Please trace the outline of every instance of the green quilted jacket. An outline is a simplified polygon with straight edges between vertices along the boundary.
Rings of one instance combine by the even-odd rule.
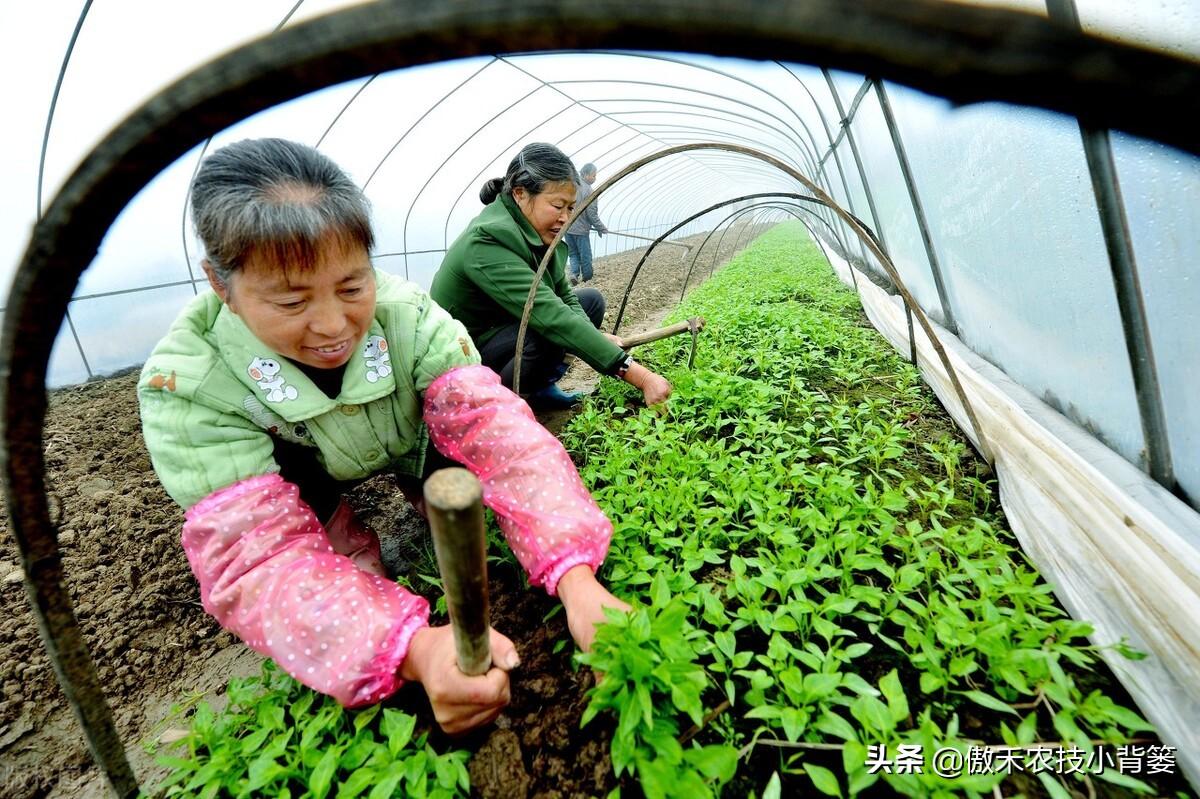
[[[461,320],[477,344],[482,346],[502,328],[520,320],[534,275],[546,247],[510,195],[501,194],[469,224],[448,250],[432,284],[429,294],[455,318]],[[566,278],[567,247],[561,242],[556,248],[536,294],[528,328],[580,358],[602,374],[613,374],[624,358],[624,352],[590,324]]]
[[[145,441],[156,472],[167,491],[185,510],[212,492],[247,478],[280,471],[273,457],[276,438],[315,448],[321,465],[336,480],[361,479],[389,467],[413,476],[421,474],[428,437],[422,419],[422,393],[437,377],[453,367],[479,363],[479,357],[465,329],[414,284],[376,270],[377,300],[374,322],[346,366],[339,395],[328,397],[294,364],[271,351],[210,291],[190,302],[148,358],[137,386]]]

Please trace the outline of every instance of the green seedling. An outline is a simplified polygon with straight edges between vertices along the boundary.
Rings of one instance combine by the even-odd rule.
[[[642,354],[675,385],[670,420],[629,409],[630,393],[619,387],[603,388],[565,433],[565,440],[598,501],[618,524],[605,575],[619,593],[643,596],[653,585],[667,588],[661,600],[633,615],[655,640],[636,638],[627,621],[612,622],[612,649],[598,649],[594,667],[607,674],[588,711],[616,713],[613,765],[653,781],[646,793],[659,790],[661,771],[687,770],[678,748],[665,742],[698,707],[673,701],[673,680],[685,674],[726,706],[696,738],[739,747],[739,762],[778,746],[781,765],[757,793],[854,795],[881,779],[863,769],[867,746],[1001,744],[1006,723],[1021,717],[1031,741],[1124,741],[1149,729],[1144,720],[1099,690],[1082,691],[1079,682],[1102,683],[1087,626],[1068,618],[1007,530],[990,482],[915,370],[861,322],[856,296],[840,286],[803,235],[783,227],[768,233],[709,282],[694,291],[675,316],[704,315],[710,322],[693,372],[677,368],[687,357],[678,341],[660,341]],[[909,796],[989,795],[1003,774],[946,780],[935,776],[889,775],[889,789]],[[844,761],[811,759],[807,746],[841,749]],[[652,740],[673,754],[660,762],[648,758]],[[970,719],[973,739],[966,741],[958,719]],[[632,451],[630,440],[645,442],[648,451]]]
[[[415,716],[377,706],[352,712],[294,681],[268,661],[260,677],[229,682],[229,707],[219,715],[202,702],[192,716],[190,733],[176,744],[184,753],[160,756],[157,761],[173,771],[156,789],[160,796],[239,797],[280,796],[344,799],[361,796],[376,799],[401,795],[442,799],[467,795],[469,786],[465,750],[439,754],[426,743],[426,733],[415,731]]]
[[[649,600],[628,615],[612,614],[581,661],[605,676],[590,694],[584,722],[615,716],[611,760],[629,795],[703,797],[737,788],[759,797],[885,795],[956,797],[1028,794],[1032,780],[1010,784],[1005,773],[943,778],[931,773],[870,773],[867,747],[922,746],[927,755],[942,747],[1118,744],[1153,734],[1144,718],[1115,700],[1086,624],[1070,619],[1021,552],[999,509],[996,487],[914,369],[863,322],[856,295],[841,286],[798,226],[780,226],[769,232],[688,297],[673,318],[701,315],[709,320],[692,370],[684,370],[690,344],[669,338],[639,350],[639,358],[668,377],[675,388],[666,419],[639,407],[635,389],[606,379],[563,433],[564,443],[616,532],[601,575],[618,595]],[[272,671],[261,680],[230,684],[231,707],[220,715],[199,707],[163,791],[170,796],[447,796],[466,793],[465,752],[435,753],[404,715],[390,710],[349,713]],[[1097,785],[1040,774],[1034,786],[1048,796],[1085,795]],[[1127,794],[1154,794],[1157,785],[1109,773]],[[503,562],[507,547],[490,547]],[[1122,644],[1118,654],[1141,656]]]
[[[579,660],[605,676],[590,693],[590,701],[581,721],[584,726],[603,711],[614,711],[619,719],[611,750],[616,775],[632,771],[648,799],[671,796],[712,797],[734,775],[737,751],[726,745],[685,745],[679,741],[679,716],[698,726],[703,722],[702,696],[708,683],[704,670],[696,664],[696,641],[704,637],[687,622],[687,607],[681,599],[667,600],[669,593],[665,579],[657,578],[652,592],[657,606],[637,608],[628,615],[608,612],[609,623],[599,629],[591,653],[580,655]]]

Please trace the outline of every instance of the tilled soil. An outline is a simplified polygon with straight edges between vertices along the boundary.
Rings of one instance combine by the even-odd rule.
[[[181,721],[171,708],[203,698],[219,705],[228,678],[258,673],[262,659],[220,628],[200,607],[197,587],[178,541],[183,514],[158,484],[142,440],[135,393],[136,373],[55,391],[51,396],[45,432],[45,458],[52,503],[60,508],[59,540],[69,593],[130,760],[142,784],[151,785],[163,774],[145,747]],[[602,797],[615,785],[607,755],[612,728],[599,718],[581,732],[578,726],[591,676],[571,669],[571,645],[554,652],[556,643],[569,638],[561,612],[541,621],[558,603],[542,593],[523,589],[518,574],[500,568],[492,579],[492,624],[515,640],[524,661],[513,681],[513,702],[493,727],[449,744],[476,749],[470,767],[475,794],[485,797]],[[105,796],[105,791],[44,651],[21,579],[18,553],[4,514],[0,515],[0,767],[0,798]],[[364,520],[380,533],[388,563],[401,574],[432,562],[426,526],[408,506],[390,476],[379,476],[358,486],[349,497]],[[688,262],[677,247],[662,246],[646,261],[632,289],[620,333],[654,328],[677,302]],[[592,283],[608,300],[605,329],[609,331],[631,274],[645,250],[638,249],[598,259]],[[420,713],[423,725],[433,726],[423,695],[416,688],[403,690],[393,703]],[[575,364],[563,382],[576,390],[594,384],[596,377],[585,365]],[[718,264],[754,237],[734,229],[724,237]],[[562,412],[540,417],[556,431],[571,414]],[[695,267],[706,276],[716,236]],[[684,241],[698,246],[703,234]]]

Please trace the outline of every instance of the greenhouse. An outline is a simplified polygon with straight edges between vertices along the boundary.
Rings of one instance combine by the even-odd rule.
[[[8,106],[2,219],[4,514],[0,514],[0,796],[278,797],[1054,797],[1196,796],[1200,788],[1200,167],[1200,6],[1193,0],[795,0],[344,2],[82,3],[0,11]]]

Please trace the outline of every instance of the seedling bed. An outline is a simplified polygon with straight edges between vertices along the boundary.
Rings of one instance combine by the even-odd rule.
[[[944,779],[932,773],[928,757],[937,749],[1077,748],[1086,755],[1104,747],[1161,745],[1087,639],[1089,626],[1068,617],[1007,529],[994,481],[913,369],[867,324],[855,295],[840,284],[800,227],[775,227],[688,297],[668,321],[699,315],[708,319],[693,371],[685,368],[690,341],[666,340],[640,352],[676,386],[665,414],[642,408],[625,385],[606,380],[560,435],[617,531],[602,576],[637,608],[601,629],[594,653],[577,659],[555,602],[528,589],[492,525],[490,546],[494,624],[515,639],[524,661],[514,680],[513,704],[494,727],[455,741],[436,733],[420,690],[406,688],[381,708],[348,713],[268,667],[263,677],[231,681],[224,711],[186,701],[166,724],[191,730],[173,746],[146,741],[171,772],[160,792],[170,795],[583,797],[592,796],[1063,796],[1192,795],[1178,776],[1119,773],[1063,774],[1052,768]],[[407,537],[403,582],[437,600],[432,548]],[[869,755],[895,759],[901,745],[924,747],[924,773],[870,773]],[[398,501],[380,484],[368,484],[355,497],[367,517],[394,512]]]

